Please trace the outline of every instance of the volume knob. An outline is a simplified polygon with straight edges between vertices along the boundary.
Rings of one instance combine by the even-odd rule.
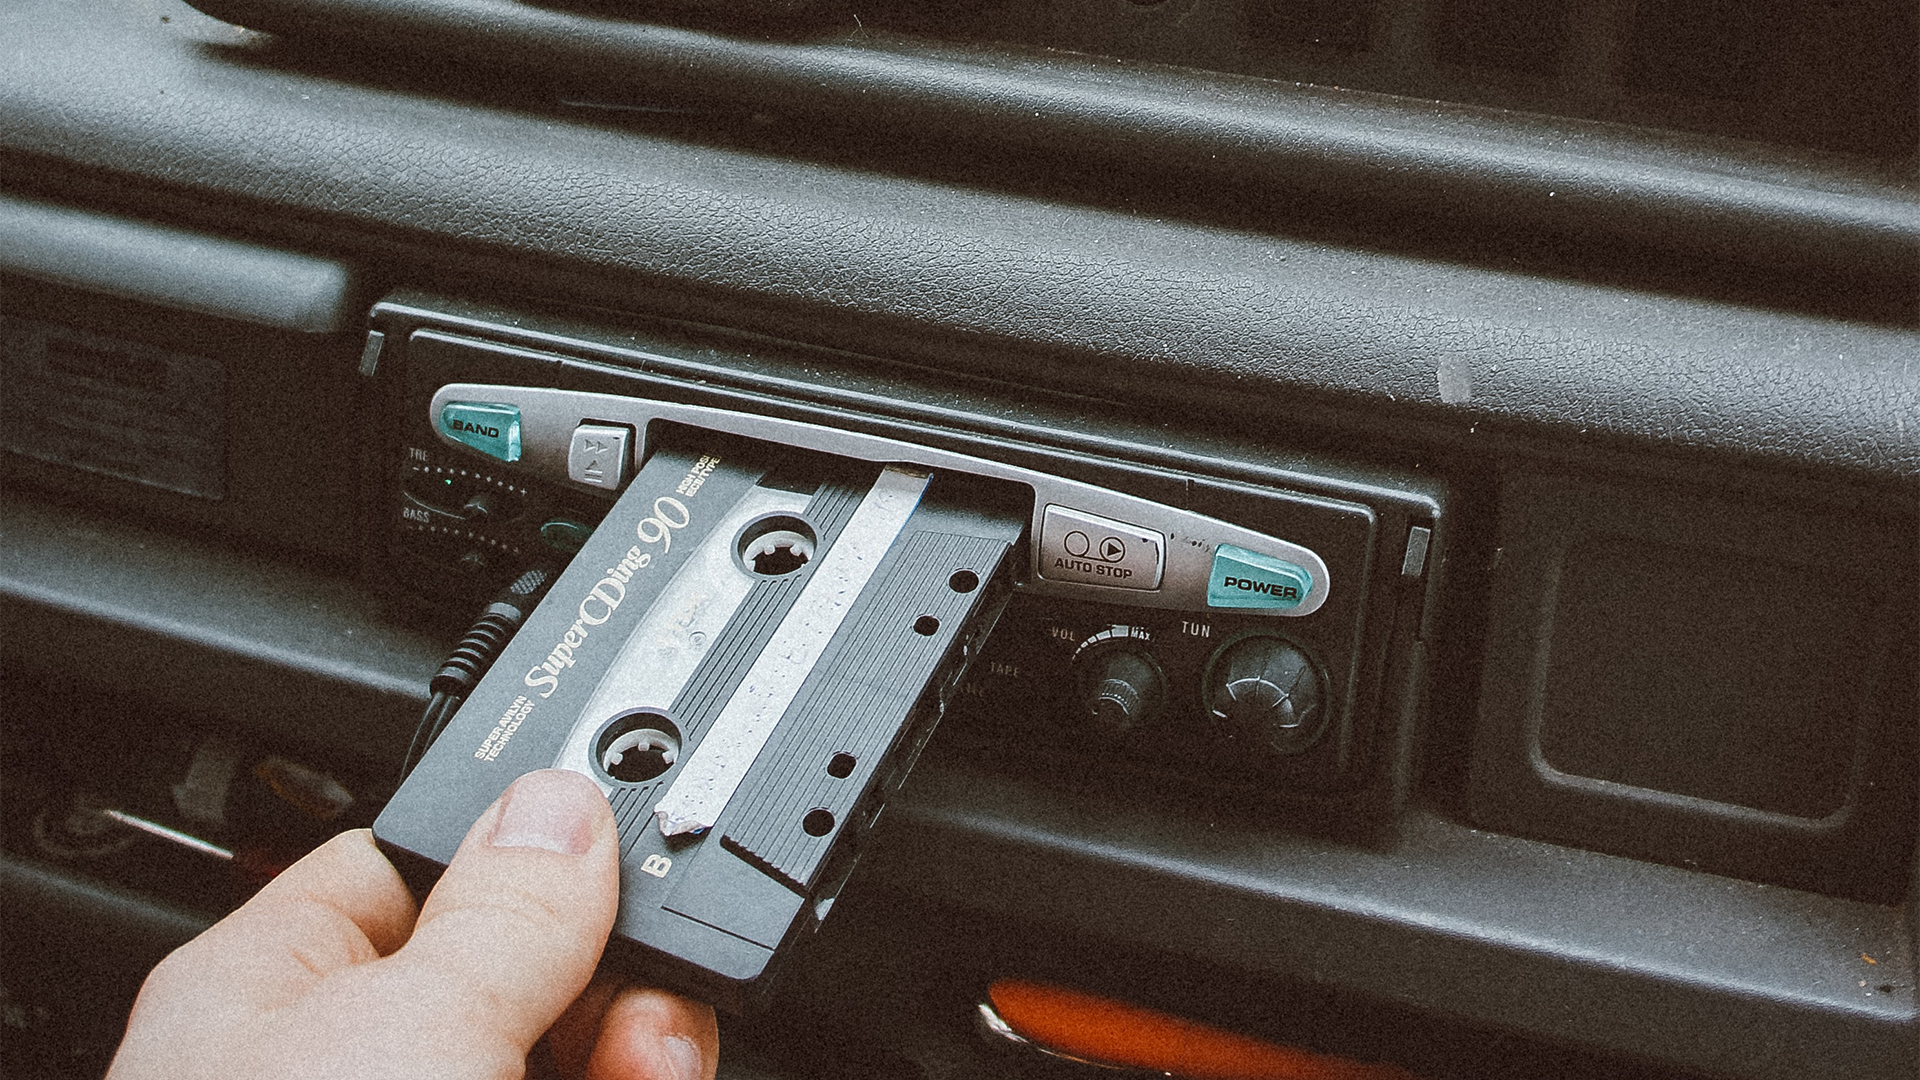
[[[1087,716],[1098,726],[1114,734],[1123,733],[1158,715],[1164,695],[1164,678],[1155,663],[1146,655],[1129,648],[1105,648],[1083,657],[1082,703]]]

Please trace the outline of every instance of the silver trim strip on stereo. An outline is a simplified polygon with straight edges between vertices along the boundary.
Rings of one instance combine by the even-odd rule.
[[[1227,544],[1296,564],[1309,572],[1313,583],[1302,603],[1285,610],[1235,608],[1233,613],[1297,617],[1312,614],[1326,602],[1331,584],[1326,562],[1312,549],[1214,518],[1106,488],[1002,462],[853,431],[690,404],[544,388],[458,383],[441,387],[430,404],[429,421],[441,441],[465,453],[480,453],[451,438],[436,420],[450,402],[480,402],[514,406],[520,413],[522,456],[517,464],[504,467],[531,472],[556,483],[570,483],[567,460],[575,430],[583,423],[629,425],[636,434],[631,472],[645,460],[649,424],[665,421],[877,463],[893,463],[1001,479],[1029,487],[1034,493],[1027,568],[1020,585],[1021,591],[1147,607],[1194,611],[1208,611],[1207,587],[1217,546]],[[1164,571],[1157,590],[1133,589],[1046,578],[1035,571],[1041,561],[1044,514],[1051,505],[1135,526],[1165,538]]]

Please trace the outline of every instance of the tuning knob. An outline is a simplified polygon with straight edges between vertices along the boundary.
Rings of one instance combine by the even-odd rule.
[[[1283,754],[1297,753],[1312,744],[1325,729],[1328,714],[1323,677],[1305,653],[1281,638],[1255,635],[1227,645],[1209,664],[1204,683],[1205,702],[1211,717],[1235,735]]]

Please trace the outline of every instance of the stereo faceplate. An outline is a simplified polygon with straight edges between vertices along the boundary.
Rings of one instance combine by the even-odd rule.
[[[1392,797],[1405,755],[1402,715],[1417,697],[1425,613],[1441,551],[1441,493],[1433,483],[1332,462],[1261,468],[1259,447],[1240,460],[1169,446],[1164,434],[1088,413],[1086,402],[1032,403],[1023,438],[1008,438],[1002,410],[983,396],[973,410],[922,404],[930,395],[907,380],[889,383],[890,398],[768,376],[765,342],[729,369],[711,342],[663,340],[638,350],[632,336],[515,316],[477,320],[469,310],[401,299],[375,309],[378,377],[393,411],[383,570],[394,591],[456,607],[474,607],[525,565],[570,557],[662,434],[684,428],[724,432],[862,460],[973,474],[1025,492],[1028,527],[1009,612],[954,702],[948,742],[1016,762],[1079,762],[1073,772],[1101,783],[1157,782],[1245,793],[1256,805],[1335,806]],[[1076,574],[1069,560],[1108,571]]]

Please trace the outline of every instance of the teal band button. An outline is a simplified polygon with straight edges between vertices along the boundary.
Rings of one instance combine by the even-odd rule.
[[[1217,548],[1208,581],[1207,602],[1210,607],[1274,610],[1287,610],[1300,605],[1311,591],[1313,580],[1309,571],[1291,562],[1224,543]]]
[[[517,407],[503,404],[451,402],[444,407],[440,419],[443,430],[449,437],[505,462],[517,462],[522,454],[520,413]]]

